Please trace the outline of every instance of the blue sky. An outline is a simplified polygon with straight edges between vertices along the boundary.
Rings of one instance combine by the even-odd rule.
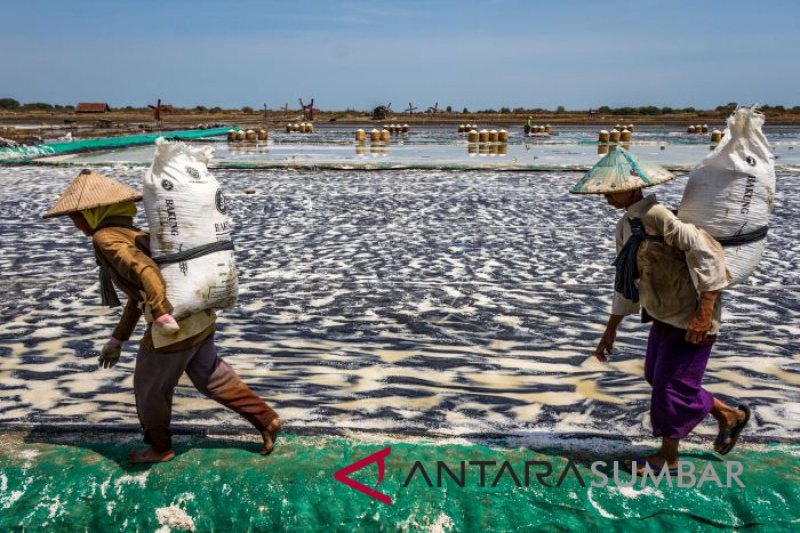
[[[143,105],[159,98],[176,105],[278,107],[314,97],[320,109],[366,109],[389,101],[397,111],[412,102],[422,109],[435,103],[474,110],[502,106],[587,108],[601,106],[643,105],[712,107],[729,102],[800,105],[800,1],[726,1],[574,0],[394,1],[230,1],[107,0],[101,1],[3,0],[0,21],[0,97],[68,104],[80,101],[108,101],[112,106]]]

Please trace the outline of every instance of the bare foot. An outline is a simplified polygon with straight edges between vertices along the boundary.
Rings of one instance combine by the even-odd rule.
[[[729,445],[731,441],[730,430],[744,421],[746,417],[746,413],[742,410],[738,409],[731,409],[725,411],[723,416],[718,420],[719,430],[717,439],[714,443],[714,450],[718,453]],[[727,437],[723,439],[718,439],[724,432],[728,432]]]
[[[172,460],[175,456],[175,455],[172,449],[165,452],[161,452],[155,451],[151,446],[146,449],[137,451],[135,450],[130,451],[128,458],[130,463],[135,464],[142,464],[162,462],[166,462]]]
[[[265,429],[262,433],[262,436],[264,441],[260,453],[264,455],[269,455],[273,450],[275,441],[280,430],[281,423],[279,418],[275,418]]]
[[[641,458],[641,461],[646,461],[646,463],[640,462],[637,466],[637,474],[644,475],[646,466],[649,463],[651,471],[655,474],[660,473],[665,463],[668,464],[668,469],[678,468],[678,461],[667,462],[666,458],[658,453],[655,453]]]

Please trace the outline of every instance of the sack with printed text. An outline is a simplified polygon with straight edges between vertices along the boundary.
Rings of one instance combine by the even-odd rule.
[[[238,282],[231,233],[232,227],[222,192],[217,181],[207,168],[213,154],[212,147],[193,147],[181,142],[171,142],[160,137],[156,142],[156,149],[153,164],[144,177],[143,200],[149,224],[151,254],[160,268],[167,287],[167,296],[174,308],[173,315],[180,319],[203,309],[228,308],[235,304],[238,292]]]
[[[731,285],[739,283],[748,277],[758,266],[765,248],[769,216],[773,209],[775,194],[775,171],[774,156],[762,131],[764,116],[755,109],[742,107],[737,109],[728,119],[723,138],[714,151],[707,156],[691,171],[678,214],[681,220],[703,228],[723,245],[728,269],[733,279]]]

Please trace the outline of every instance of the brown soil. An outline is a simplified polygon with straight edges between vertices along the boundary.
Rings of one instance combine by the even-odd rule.
[[[36,136],[46,139],[58,137],[71,130],[74,138],[84,138],[123,135],[152,131],[190,129],[204,126],[217,127],[238,126],[271,129],[283,128],[286,123],[304,121],[300,111],[281,112],[277,111],[247,113],[235,110],[225,110],[218,113],[183,111],[166,115],[160,125],[156,124],[150,111],[134,111],[113,111],[105,113],[85,113],[46,111],[0,111],[0,137],[21,141]],[[442,126],[469,123],[502,127],[522,127],[529,114],[448,113],[426,114],[393,113],[383,121],[373,121],[369,113],[321,112],[316,115],[314,121],[318,128],[324,125],[336,125],[372,127],[389,123],[407,123],[411,125]],[[591,114],[570,112],[533,114],[533,122],[538,124],[595,126],[599,128],[610,128],[617,124],[666,124],[687,127],[693,124],[708,124],[712,127],[721,127],[727,114],[714,111],[700,111],[693,114],[679,114],[648,116],[624,116]],[[800,115],[788,113],[778,115],[767,113],[768,124],[800,124]],[[22,124],[37,127],[24,129],[11,127]]]

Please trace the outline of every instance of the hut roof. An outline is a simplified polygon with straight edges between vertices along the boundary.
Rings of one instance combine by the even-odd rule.
[[[107,103],[98,103],[82,102],[77,104],[76,108],[76,112],[81,113],[103,113],[111,110]]]

